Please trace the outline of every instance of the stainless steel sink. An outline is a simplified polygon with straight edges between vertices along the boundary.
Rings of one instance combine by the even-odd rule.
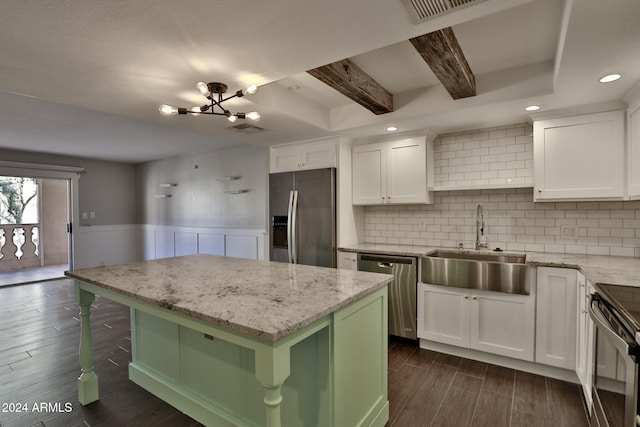
[[[526,255],[508,255],[497,253],[474,253],[450,251],[438,251],[421,258],[421,282],[431,284],[518,294],[530,295],[530,285],[527,275]]]
[[[470,260],[475,261],[486,261],[506,263],[524,264],[526,261],[526,255],[503,254],[499,252],[489,253],[485,252],[479,253],[448,251],[437,251],[431,254],[427,257]]]

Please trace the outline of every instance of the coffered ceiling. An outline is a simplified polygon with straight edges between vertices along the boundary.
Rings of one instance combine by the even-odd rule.
[[[3,3],[0,22],[0,147],[135,162],[245,143],[266,146],[340,134],[350,138],[376,137],[392,124],[407,132],[428,128],[437,133],[522,122],[529,118],[523,107],[535,103],[550,110],[623,99],[640,79],[640,5],[637,0],[485,0],[416,24],[402,1],[341,0],[272,0],[268,2],[183,0],[60,1],[23,0]],[[226,82],[231,92],[255,83],[261,87],[257,94],[230,103],[234,110],[260,110],[262,119],[254,124],[266,130],[248,134],[229,130],[230,123],[222,116],[162,116],[157,108],[164,103],[190,107],[204,102],[193,86],[199,80]],[[450,27],[475,79],[475,95],[454,99],[409,40]],[[376,114],[309,74],[310,70],[347,59],[393,96],[392,112]],[[613,71],[623,73],[623,79],[605,86],[597,81],[600,76]]]

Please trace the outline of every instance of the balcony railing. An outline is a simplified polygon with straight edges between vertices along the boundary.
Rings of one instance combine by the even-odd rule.
[[[41,266],[40,245],[40,224],[0,224],[0,272],[16,270]]]

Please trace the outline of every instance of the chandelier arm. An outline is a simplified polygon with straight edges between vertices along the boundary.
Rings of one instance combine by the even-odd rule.
[[[214,111],[216,106],[221,109],[224,113],[215,113],[218,115],[223,115],[228,116],[230,113],[230,111],[225,108],[221,105],[221,102],[224,102],[224,100],[220,101],[216,101],[213,99],[211,99],[211,108],[212,112]]]
[[[219,103],[224,102],[233,98],[235,98],[239,96],[236,94],[232,94],[234,95],[231,95],[226,98],[219,100]],[[223,96],[221,95],[220,95],[221,97]]]
[[[200,112],[196,112],[188,110],[181,114],[203,115],[216,115],[227,116],[227,114],[225,113],[218,112],[212,111]]]

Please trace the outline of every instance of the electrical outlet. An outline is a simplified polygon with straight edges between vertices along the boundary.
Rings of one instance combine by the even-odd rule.
[[[560,229],[560,233],[562,238],[565,238],[574,239],[578,237],[578,229],[577,225],[562,225]]]

